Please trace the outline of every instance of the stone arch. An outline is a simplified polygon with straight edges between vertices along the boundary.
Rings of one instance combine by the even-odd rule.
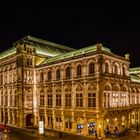
[[[62,90],[61,85],[57,85],[56,87],[55,85],[55,92],[62,92]]]
[[[109,59],[106,59],[103,66],[103,72],[107,73],[111,73],[111,71],[109,70],[111,70],[110,66],[111,68],[111,63]]]
[[[46,88],[47,93],[52,92],[52,87],[50,86]]]
[[[120,66],[118,62],[115,62],[113,65],[113,73],[116,74],[120,74]]]
[[[44,81],[44,72],[42,71],[39,72],[40,82],[43,81]]]
[[[113,91],[120,91],[120,85],[118,84],[113,85],[113,89],[112,87]]]
[[[81,84],[77,84],[76,87],[76,93],[78,91],[82,91],[82,89],[83,89]]]
[[[72,86],[70,85],[65,85],[64,90],[66,92],[71,92],[72,90]]]
[[[131,88],[132,90],[131,91],[132,93],[136,93],[136,88]]]
[[[122,70],[122,75],[127,76],[127,66],[124,64],[123,63]]]
[[[88,82],[87,88],[88,92],[90,90],[96,90],[96,88],[95,84],[89,83]]]
[[[82,62],[78,62],[75,64],[75,68],[76,67],[79,65],[83,66],[82,65]]]
[[[106,91],[111,91],[112,89],[112,87],[110,83],[106,83],[105,85],[104,83],[103,89]]]
[[[123,85],[121,89],[121,91],[123,91],[127,92],[128,91],[128,87],[125,85]]]

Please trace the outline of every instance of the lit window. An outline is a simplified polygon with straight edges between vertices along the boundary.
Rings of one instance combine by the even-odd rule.
[[[92,74],[94,74],[94,63],[93,62],[89,64],[89,72],[90,76]]]
[[[52,76],[52,75],[51,71],[48,71],[48,80],[51,80]]]
[[[109,67],[108,63],[105,63],[105,73],[109,73]]]
[[[118,74],[118,68],[115,64],[114,69],[114,73],[117,74]]]
[[[70,107],[71,105],[71,94],[66,94],[65,97],[65,105],[66,107]]]
[[[88,93],[88,107],[96,107],[96,93]]]
[[[40,81],[41,83],[44,79],[43,72],[41,72],[40,75]]]
[[[44,95],[40,95],[40,106],[44,106]]]
[[[66,70],[66,78],[70,78],[71,76],[71,71],[70,67],[67,67]]]
[[[61,94],[56,94],[56,106],[61,106]]]
[[[78,65],[76,70],[77,76],[81,76],[82,74],[82,69],[81,65]]]
[[[48,94],[48,108],[51,108],[52,107],[52,103],[53,99],[51,94]]]
[[[59,80],[60,80],[60,69],[57,69],[56,74],[56,79]]]
[[[83,94],[79,93],[77,93],[76,96],[76,107],[83,107]]]

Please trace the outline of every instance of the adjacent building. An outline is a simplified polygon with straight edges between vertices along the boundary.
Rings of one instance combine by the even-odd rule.
[[[80,133],[87,136],[90,129],[96,129],[99,136],[104,136],[104,130],[108,129],[113,131],[116,126],[120,131],[124,127],[129,127],[133,125],[138,125],[140,121],[139,109],[140,103],[140,68],[129,68],[130,62],[128,53],[123,57],[112,53],[110,49],[105,47],[101,44],[97,44],[80,49],[75,49],[30,36],[28,36],[13,43],[12,47],[0,53],[0,123],[6,123],[6,124],[18,127],[38,127],[39,122],[41,119],[44,123],[45,128],[52,128],[57,130],[70,132],[73,133]]]

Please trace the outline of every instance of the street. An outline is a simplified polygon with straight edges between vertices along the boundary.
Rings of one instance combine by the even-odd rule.
[[[48,130],[44,133],[46,134],[41,136],[39,135],[38,134],[38,130],[34,130],[34,132],[33,134],[31,129],[14,128],[11,128],[11,132],[7,135],[3,135],[2,139],[0,139],[1,140],[61,140],[59,139],[64,140],[80,140],[78,139],[83,140],[93,140],[96,138],[90,137],[85,137],[83,136],[70,134],[66,133],[62,133],[61,138],[60,137],[59,133],[55,131]],[[115,140],[113,139],[120,140],[140,140],[140,133],[135,132],[135,133],[130,134],[126,136],[117,138],[105,138],[101,140]]]

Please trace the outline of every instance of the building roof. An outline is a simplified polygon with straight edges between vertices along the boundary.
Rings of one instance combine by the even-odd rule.
[[[134,67],[136,68],[130,68],[129,70],[130,74],[133,73],[131,74],[136,74],[140,73],[140,67]]]
[[[130,74],[131,81],[135,82],[139,82],[140,84],[140,79],[137,75],[133,74]]]
[[[16,53],[16,48],[14,47],[12,47],[8,49],[1,52],[0,55],[0,59],[2,59],[15,53]]]
[[[62,54],[48,59],[42,63],[44,65],[50,63],[52,63],[56,61],[61,61],[61,60],[70,58],[78,56],[85,54],[92,53],[92,52],[96,52],[99,48],[100,46],[100,50],[103,51],[110,53],[111,53],[110,49],[102,46],[102,44],[98,44],[90,46],[80,49],[65,53],[66,54]]]
[[[0,53],[0,59],[4,58],[15,53],[16,53],[16,45],[19,43],[24,42],[32,44],[36,49],[36,53],[39,54],[49,56],[55,56],[63,53],[67,53],[66,52],[75,50],[75,49],[62,45],[48,41],[41,39],[31,36],[26,36],[26,37],[19,40],[13,43],[13,47],[11,47],[8,49]]]
[[[75,49],[62,45],[55,43],[45,40],[31,36],[26,36],[26,37],[19,40],[14,43],[16,44],[20,42],[24,42],[31,43],[36,49],[36,53],[39,54],[45,55],[48,56],[55,56],[66,52],[75,50]]]

